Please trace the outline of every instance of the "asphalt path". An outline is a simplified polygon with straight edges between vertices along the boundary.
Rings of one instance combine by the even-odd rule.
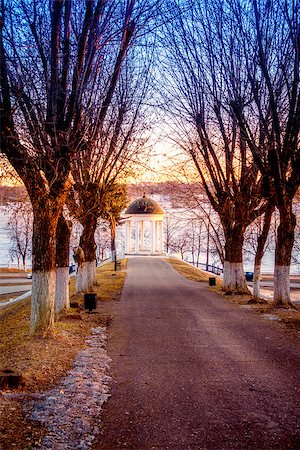
[[[26,273],[14,272],[0,272],[0,295],[5,294],[11,294],[29,291],[31,288],[31,279],[28,279]]]
[[[112,314],[113,318],[109,331],[108,353],[111,358],[112,395],[104,408],[100,439],[93,449],[277,449],[300,448],[300,346],[275,327],[273,323],[237,306],[232,305],[224,299],[208,290],[205,284],[188,281],[180,275],[162,258],[136,257],[128,260],[128,272],[120,301],[112,304],[101,305],[100,311]]]
[[[15,285],[7,286],[9,285],[3,286],[0,285],[0,295],[5,294],[11,294],[16,293],[29,291],[31,289],[31,285],[30,284],[25,284],[27,285]]]

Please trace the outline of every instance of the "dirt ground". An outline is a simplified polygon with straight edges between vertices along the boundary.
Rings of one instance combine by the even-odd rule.
[[[0,391],[0,450],[6,450],[15,448],[19,450],[28,449],[40,442],[44,432],[38,424],[28,421],[22,410],[22,403],[31,395],[55,385],[71,368],[75,357],[85,344],[85,340],[90,333],[90,328],[98,326],[108,326],[110,322],[110,317],[96,312],[89,314],[83,310],[83,296],[74,294],[75,282],[74,277],[70,282],[71,302],[77,302],[80,308],[72,308],[66,313],[62,314],[58,321],[56,321],[53,335],[45,339],[36,339],[29,336],[30,299],[28,299],[0,310],[0,368],[13,370],[22,373],[22,384],[17,391]],[[114,272],[111,264],[107,264],[97,269],[97,279],[98,285],[95,289],[98,301],[104,301],[117,300],[120,295],[126,273],[122,270]],[[13,396],[24,392],[24,397],[20,400],[19,395]],[[122,264],[122,269],[126,268],[126,260]]]

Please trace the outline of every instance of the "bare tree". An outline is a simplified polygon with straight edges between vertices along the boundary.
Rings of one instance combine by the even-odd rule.
[[[191,262],[194,266],[198,267],[200,262],[200,256],[203,246],[203,230],[204,226],[203,221],[196,219],[188,221],[190,222],[186,230],[189,246],[191,258]]]
[[[186,233],[182,230],[178,230],[178,233],[174,239],[172,245],[172,252],[177,253],[179,254],[183,261],[184,260],[185,260],[186,255],[190,252],[191,248],[189,238]]]
[[[72,221],[66,219],[63,214],[59,215],[56,232],[56,252],[55,256],[56,274],[56,284],[55,307],[55,311],[57,315],[63,310],[67,310],[70,306],[69,295],[69,273],[70,251],[70,243],[72,228]]]
[[[168,254],[173,250],[174,246],[174,242],[176,238],[177,230],[177,224],[172,220],[172,216],[168,212],[167,214],[164,223],[164,246],[166,250],[167,255]]]
[[[243,138],[251,151],[256,164],[263,177],[263,194],[279,210],[280,222],[278,227],[275,254],[274,287],[274,304],[278,306],[291,306],[289,279],[290,266],[296,220],[293,211],[293,199],[300,184],[300,160],[299,141],[300,119],[300,83],[299,72],[300,50],[300,13],[298,0],[285,0],[277,2],[250,0],[247,10],[241,1],[230,2],[230,6],[240,38],[240,43],[243,54],[243,68],[249,88],[249,95],[236,97],[232,100],[231,105],[235,113]]]
[[[107,256],[106,256],[111,250],[111,237],[110,228],[106,220],[101,220],[97,225],[95,233],[95,242],[97,246],[96,253],[96,255],[98,263],[103,261],[105,260]]]
[[[127,204],[127,195],[125,186],[116,184],[112,186],[110,194],[108,200],[103,217],[107,217],[110,225],[111,239],[111,257],[114,264],[114,268],[116,272],[117,269],[117,260],[116,241],[117,225],[121,223],[121,215],[122,211],[126,208]]]
[[[189,169],[187,174],[180,172],[181,179],[175,183],[167,183],[163,190],[165,195],[167,195],[173,207],[173,211],[165,207],[167,214],[165,222],[165,246],[168,251],[172,251],[178,233],[181,227],[185,228],[188,238],[189,252],[189,259],[194,265],[199,266],[201,254],[206,253],[206,269],[208,270],[210,255],[214,256],[223,266],[224,260],[224,245],[223,232],[220,226],[220,222],[219,217],[212,208],[208,199],[199,182],[191,182],[191,173]],[[203,257],[202,263],[203,265],[205,260]]]
[[[298,189],[298,191],[294,199],[294,211],[296,218],[295,236],[295,240],[293,249],[292,258],[292,263],[297,266],[300,267],[300,189]]]
[[[217,0],[210,2],[205,0],[188,7],[182,2],[172,2],[172,11],[177,10],[176,20],[168,24],[165,37],[168,52],[164,74],[168,81],[164,86],[164,95],[170,119],[175,126],[171,137],[191,158],[198,173],[199,179],[212,206],[219,215],[225,239],[225,251],[223,287],[227,293],[235,291],[242,293],[248,292],[243,269],[243,247],[245,228],[263,211],[264,205],[261,193],[262,179],[249,149],[248,144],[239,128],[236,117],[229,105],[230,99],[243,96],[248,89],[247,81],[239,70],[241,53],[238,40],[234,39],[232,19],[223,2]]]
[[[10,238],[11,246],[9,250],[12,258],[16,258],[18,262],[19,267],[21,259],[23,270],[26,271],[26,265],[27,259],[31,254],[32,232],[32,208],[28,199],[21,202],[10,204],[5,208],[5,213],[9,215],[9,219],[7,224],[6,229]]]
[[[84,292],[92,288],[96,281],[96,246],[94,237],[98,219],[105,216],[109,212],[111,195],[120,179],[124,180],[133,167],[142,157],[146,136],[146,126],[150,124],[148,117],[145,113],[145,104],[149,94],[150,61],[146,58],[148,51],[144,56],[130,48],[130,54],[124,63],[123,69],[115,83],[114,94],[111,98],[105,117],[101,115],[101,124],[92,117],[84,142],[77,157],[72,166],[72,172],[75,183],[68,198],[68,206],[71,213],[82,223],[83,229],[79,244],[84,253],[84,260],[79,267],[79,271],[86,271],[86,275],[79,274],[77,281],[77,292]],[[118,203],[119,192],[115,191],[115,204]],[[103,103],[108,104],[105,96]],[[134,64],[138,60],[138,67]]]
[[[268,243],[269,229],[270,231],[272,216],[275,209],[272,204],[268,204],[264,215],[260,216],[249,228],[246,233],[246,238],[247,244],[253,248],[254,252],[254,264],[253,287],[253,296],[255,300],[260,300],[260,290],[261,268],[262,259],[265,253]]]
[[[34,217],[33,236],[33,278],[31,320],[31,333],[45,335],[51,332],[54,320],[56,227],[72,182],[70,174],[72,160],[78,148],[82,146],[82,133],[88,112],[98,105],[100,81],[107,66],[103,62],[104,48],[114,62],[110,67],[117,69],[111,72],[110,83],[106,88],[106,100],[99,112],[98,123],[105,116],[113,91],[109,91],[119,73],[120,67],[135,29],[134,15],[136,2],[132,0],[115,2],[91,1],[56,0],[46,3],[41,0],[23,1],[1,0],[0,23],[0,92],[1,148],[25,185],[32,204]]]

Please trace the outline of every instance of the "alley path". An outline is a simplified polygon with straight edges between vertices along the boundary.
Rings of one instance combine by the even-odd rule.
[[[102,433],[95,449],[269,449],[300,449],[300,347],[288,339],[269,322],[248,311],[231,305],[221,297],[210,292],[204,284],[189,281],[182,277],[164,259],[147,257],[136,257],[128,260],[128,273],[120,302],[108,305],[101,305],[101,309],[114,315],[109,336],[108,353],[112,360],[110,373],[113,378],[112,396],[103,409]]]

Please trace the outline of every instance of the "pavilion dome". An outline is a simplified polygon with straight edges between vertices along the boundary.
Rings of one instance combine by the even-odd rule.
[[[157,214],[161,215],[165,213],[164,212],[158,203],[152,199],[144,195],[142,198],[139,198],[131,203],[125,212],[126,215],[143,214]]]

